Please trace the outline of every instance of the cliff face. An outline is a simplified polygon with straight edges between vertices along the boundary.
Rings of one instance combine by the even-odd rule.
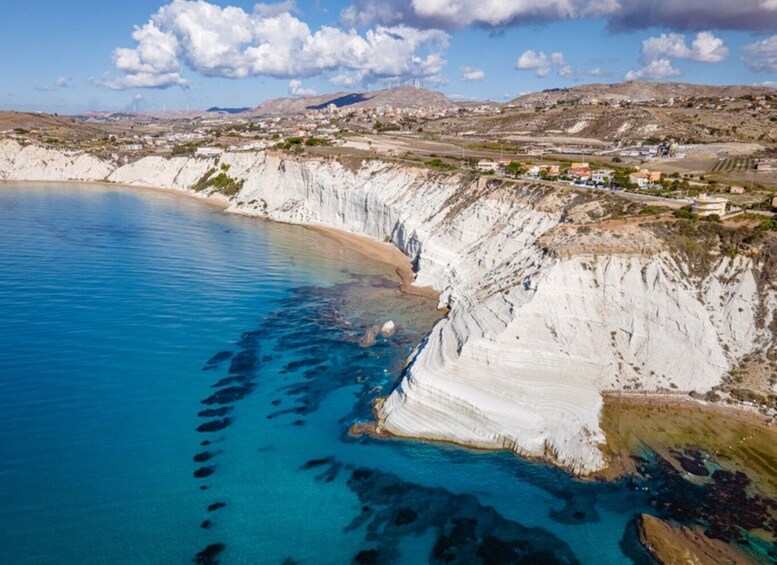
[[[284,221],[326,225],[392,242],[410,257],[417,269],[417,284],[434,286],[451,310],[417,350],[401,384],[380,407],[380,427],[393,434],[443,440],[487,448],[505,447],[526,455],[547,457],[582,474],[606,465],[598,444],[605,441],[598,423],[603,390],[633,387],[705,391],[719,383],[724,374],[746,354],[773,341],[769,327],[756,321],[766,311],[770,321],[775,308],[775,295],[756,285],[759,265],[747,257],[723,258],[705,280],[694,280],[659,240],[635,226],[626,235],[607,231],[569,235],[563,217],[580,217],[590,206],[590,197],[566,190],[447,175],[374,161],[350,169],[335,161],[292,159],[266,153],[236,153],[210,159],[148,157],[121,167],[84,155],[55,154],[38,148],[22,148],[14,142],[0,142],[0,178],[22,179],[101,180],[187,190],[209,169],[227,163],[229,176],[246,181],[241,191],[229,203],[232,211]]]

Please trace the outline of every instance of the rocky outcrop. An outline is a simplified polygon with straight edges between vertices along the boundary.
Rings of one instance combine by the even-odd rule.
[[[648,550],[658,563],[665,564],[711,565],[756,563],[756,561],[733,545],[729,545],[719,540],[707,537],[701,529],[672,524],[650,515],[644,514],[639,518],[638,529],[639,539]]]
[[[449,441],[485,448],[506,448],[530,456],[545,457],[584,475],[607,464],[599,448],[604,439],[598,423],[603,390],[627,387],[650,389],[666,387],[703,392],[711,388],[745,354],[774,339],[768,328],[757,323],[757,312],[774,311],[774,293],[765,295],[755,283],[759,266],[752,258],[724,258],[705,280],[695,280],[658,239],[634,226],[613,234],[613,229],[569,230],[563,219],[580,216],[593,195],[546,186],[507,183],[459,174],[443,174],[379,161],[367,161],[360,167],[346,167],[336,160],[293,158],[271,153],[226,153],[218,159],[148,157],[121,167],[86,155],[60,154],[0,141],[0,179],[49,179],[59,170],[61,180],[100,179],[131,184],[189,190],[208,169],[227,164],[230,176],[244,181],[241,191],[229,201],[231,211],[289,222],[325,225],[392,242],[410,257],[417,272],[417,284],[436,288],[450,310],[416,351],[398,388],[380,405],[378,430],[397,435]]]

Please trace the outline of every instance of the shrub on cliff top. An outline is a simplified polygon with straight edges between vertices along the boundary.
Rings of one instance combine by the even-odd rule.
[[[436,158],[427,162],[426,165],[431,168],[442,171],[450,171],[455,170],[459,167],[453,164],[445,162],[438,158]]]

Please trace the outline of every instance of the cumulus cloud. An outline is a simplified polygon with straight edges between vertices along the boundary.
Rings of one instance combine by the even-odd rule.
[[[436,76],[445,65],[444,53],[448,46],[449,34],[439,30],[423,30],[404,25],[386,26],[379,25],[360,34],[355,31],[325,26],[315,31],[288,10],[295,8],[294,2],[257,5],[252,13],[230,6],[223,8],[202,0],[174,0],[157,11],[145,25],[136,28],[132,35],[137,44],[135,48],[119,48],[113,51],[114,66],[124,74],[118,77],[106,75],[100,83],[110,88],[186,86],[186,81],[181,74],[184,65],[205,76],[235,78],[257,76],[296,79],[327,73],[347,73],[365,80],[392,78],[418,78],[429,79]]]
[[[557,69],[559,77],[570,77],[573,73],[571,66],[567,64],[561,52],[555,52],[548,55],[541,51],[527,50],[520,56],[516,62],[515,68],[519,70],[533,70],[536,76],[541,78],[547,76],[552,69]]]
[[[697,34],[690,47],[686,45],[685,35],[675,33],[663,34],[657,37],[650,37],[642,42],[642,55],[648,61],[664,58],[680,58],[703,62],[715,63],[723,61],[727,58],[729,51],[724,45],[723,40],[717,37],[710,31],[704,31]]]
[[[385,25],[404,24],[441,29],[455,29],[470,26],[500,27],[568,19],[602,17],[612,29],[625,30],[664,27],[677,30],[724,29],[767,31],[777,29],[777,0],[513,0],[354,0],[353,4],[341,13],[341,19],[351,25],[371,25],[377,23]]]
[[[745,45],[743,49],[747,54],[744,58],[745,63],[754,71],[763,72],[777,72],[777,34],[758,42]],[[775,4],[777,4],[777,0],[775,0]]]
[[[309,88],[305,88],[300,80],[293,79],[288,82],[288,91],[289,95],[296,97],[312,96],[316,95],[316,90]]]
[[[483,80],[485,77],[485,72],[481,69],[476,67],[466,66],[461,68],[461,79],[468,82],[471,82]]]
[[[654,79],[658,80],[680,75],[680,71],[672,66],[672,59],[685,59],[699,62],[716,63],[723,61],[728,57],[729,51],[722,40],[708,30],[697,33],[689,48],[686,42],[686,36],[678,33],[665,33],[655,37],[650,37],[642,41],[642,55],[643,67],[637,70],[629,70],[626,75],[626,80]]]
[[[681,75],[681,71],[673,67],[670,59],[659,59],[651,61],[638,70],[631,70],[626,73],[625,79],[628,81],[649,79],[658,80]]]

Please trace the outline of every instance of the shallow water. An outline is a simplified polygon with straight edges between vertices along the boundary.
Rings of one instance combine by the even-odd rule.
[[[371,400],[391,390],[413,348],[422,340],[438,315],[430,301],[398,293],[390,267],[371,262],[306,229],[231,216],[200,202],[165,193],[104,187],[0,184],[0,388],[4,402],[0,425],[0,562],[145,563],[220,562],[224,563],[473,562],[650,562],[634,535],[633,518],[651,507],[650,483],[591,484],[573,480],[562,472],[504,454],[488,454],[418,442],[348,437],[347,430],[355,422],[368,420]],[[390,319],[397,321],[399,333],[366,349],[358,343],[367,328]]]

